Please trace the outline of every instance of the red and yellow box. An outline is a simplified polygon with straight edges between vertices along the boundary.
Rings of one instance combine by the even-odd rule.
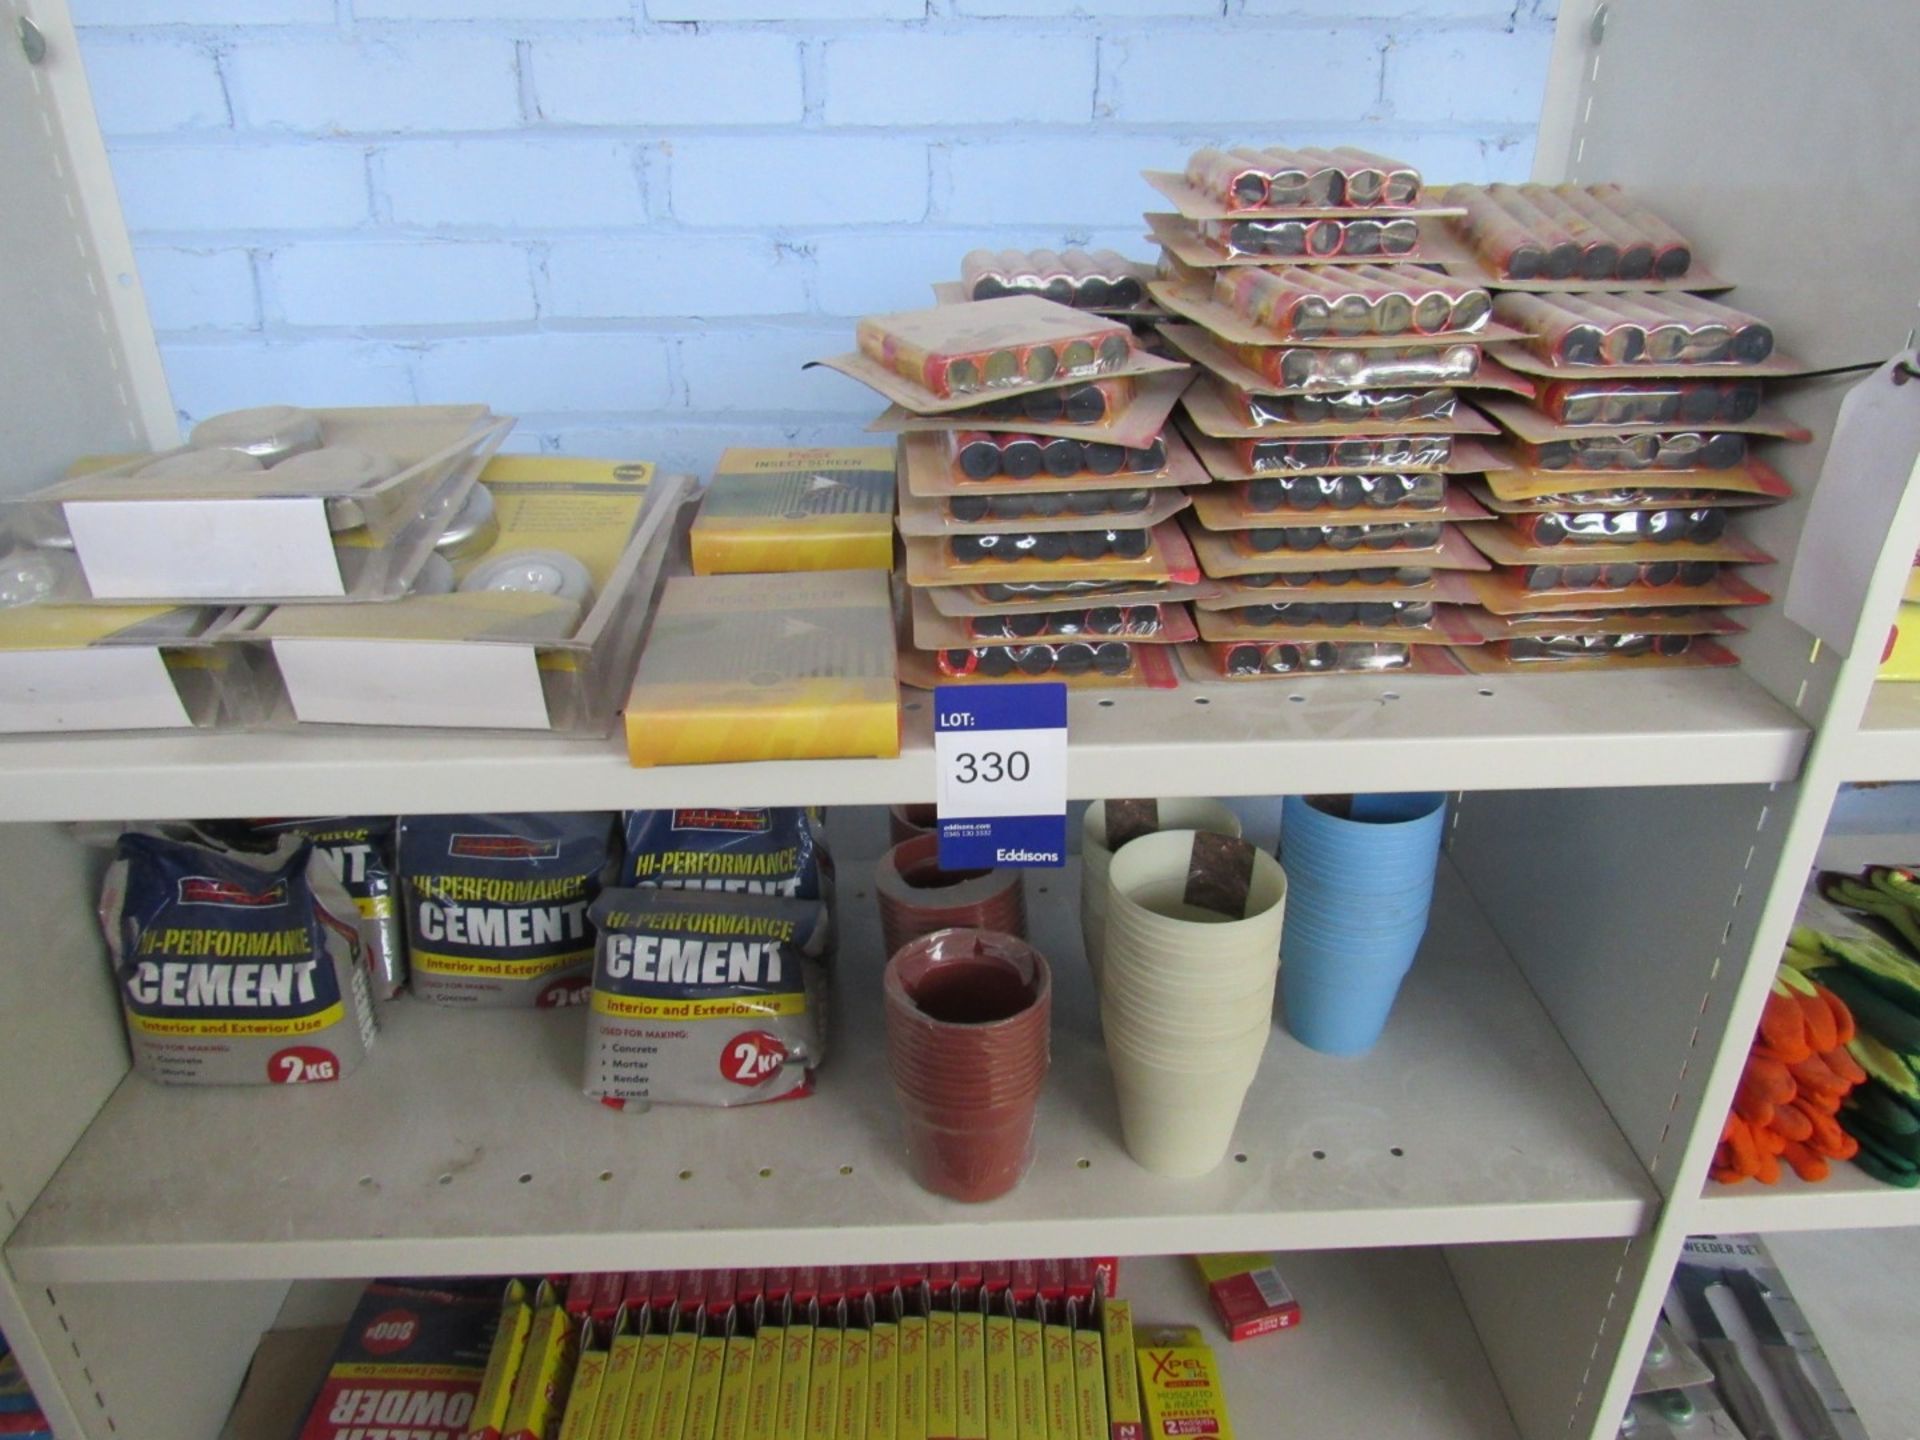
[[[1298,1325],[1302,1310],[1266,1253],[1232,1253],[1192,1257],[1207,1285],[1211,1303],[1230,1339],[1235,1342]]]

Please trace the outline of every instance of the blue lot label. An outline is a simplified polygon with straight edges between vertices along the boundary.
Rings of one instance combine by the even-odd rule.
[[[1066,752],[1066,687],[1061,683],[1032,684],[945,686],[935,689],[935,752],[938,775],[937,802],[940,865],[944,870],[1065,864]]]

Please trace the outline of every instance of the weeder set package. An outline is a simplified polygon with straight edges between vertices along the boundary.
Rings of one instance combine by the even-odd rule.
[[[979,680],[1054,679],[1078,686],[1172,686],[1176,681],[1164,647],[1192,632],[1175,598],[1159,593],[1198,580],[1194,559],[1173,517],[1189,504],[1186,487],[1207,478],[1167,422],[1185,379],[1185,366],[1140,352],[1124,325],[1087,333],[1088,317],[1042,299],[955,301],[928,311],[862,321],[862,349],[940,389],[934,376],[997,392],[984,403],[958,407],[902,399],[895,388],[874,384],[899,404],[875,425],[899,431],[898,514],[908,592],[898,604],[899,668],[905,683],[922,687]],[[976,631],[969,623],[1011,604],[1052,600],[1063,613],[1116,587],[1154,597],[1156,625],[1097,635],[1089,628],[1016,634],[1007,626]],[[1049,338],[1063,331],[1093,342],[1094,372],[1085,371],[1086,354]],[[975,253],[963,265],[972,289],[988,258]],[[1058,364],[1030,359],[1035,347],[1058,350]],[[985,336],[992,336],[994,352],[959,353]]]
[[[0,731],[211,726],[266,728],[349,724],[606,733],[631,667],[688,486],[683,477],[655,477],[651,464],[489,455],[510,423],[475,407],[313,412],[277,407],[205,421],[193,434],[208,445],[162,458],[190,478],[164,481],[137,502],[94,498],[147,485],[137,461],[63,481],[59,511],[36,510],[38,496],[19,502],[1,526],[29,518],[42,542],[1,562],[0,640]],[[153,521],[152,543],[176,562],[201,559],[204,546],[166,538],[180,514],[222,538],[228,524],[255,562],[283,553],[267,516],[303,514],[308,500],[329,524],[347,587],[309,588],[296,553],[270,583],[245,582],[212,551],[194,593],[217,597],[226,608],[95,603],[64,603],[64,592],[41,575],[44,555],[71,569],[95,507]],[[296,447],[317,432],[324,442],[261,469],[193,480],[210,456],[251,462],[251,452],[211,447],[214,440]],[[294,494],[285,473],[351,453],[357,480],[312,497]]]
[[[1475,581],[1481,603],[1493,617],[1492,643],[1458,658],[1477,671],[1731,665],[1738,658],[1717,639],[1742,629],[1728,610],[1768,600],[1737,567],[1771,563],[1773,557],[1737,533],[1740,514],[1791,494],[1781,476],[1756,452],[1762,444],[1809,440],[1809,432],[1765,408],[1762,380],[1795,367],[1777,352],[1771,326],[1741,310],[1677,290],[1498,295],[1495,315],[1529,331],[1528,340],[1503,352],[1506,362],[1540,382],[1532,401],[1488,400],[1482,406],[1502,429],[1498,462],[1473,488],[1497,518],[1468,532],[1494,568]],[[1658,220],[1608,186],[1586,198],[1638,214],[1637,242],[1663,257],[1686,253],[1685,243]],[[1558,230],[1590,246],[1624,240],[1627,230]],[[1500,195],[1496,214],[1506,221],[1528,196]],[[1681,260],[1666,258],[1670,280],[1698,283]],[[1614,285],[1619,273],[1593,261],[1608,277],[1588,284]],[[1560,276],[1560,292],[1582,282]]]
[[[475,493],[486,501],[486,526],[436,558],[437,582],[389,605],[348,607],[288,606],[245,612],[223,631],[221,640],[250,652],[256,676],[270,677],[280,696],[274,718],[280,723],[369,724],[606,733],[631,670],[689,486],[684,476],[657,477],[651,464],[511,455],[491,460]]]
[[[513,424],[477,406],[300,410],[289,405],[216,415],[195,428],[187,446],[75,474],[49,487],[0,504],[0,528],[15,551],[9,564],[33,568],[53,603],[151,604],[277,600],[382,601],[404,595],[461,507],[480,467]]]
[[[212,417],[194,428],[189,446],[155,456],[77,463],[59,484],[0,504],[0,732],[233,727],[257,723],[272,705],[272,685],[258,674],[250,653],[218,644],[246,612],[231,608],[274,598],[316,601],[342,613],[383,607],[342,602],[391,600],[435,579],[441,549],[460,533],[478,473],[512,423],[476,406],[309,410],[273,406]]]

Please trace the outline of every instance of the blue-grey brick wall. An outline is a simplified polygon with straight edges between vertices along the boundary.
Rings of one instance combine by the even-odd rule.
[[[512,448],[645,457],[703,470],[724,444],[850,441],[879,402],[852,382],[799,364],[849,346],[853,315],[918,305],[973,246],[1098,244],[1150,258],[1137,217],[1159,202],[1137,171],[1176,167],[1195,145],[1231,141],[1361,144],[1417,162],[1435,179],[1522,178],[1529,167],[1555,0],[72,0],[82,46],[178,407],[186,420],[242,404],[482,401],[522,418]]]

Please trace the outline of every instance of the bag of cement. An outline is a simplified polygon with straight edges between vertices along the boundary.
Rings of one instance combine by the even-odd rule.
[[[395,823],[392,817],[355,817],[333,816],[260,822],[257,830],[270,836],[288,832],[311,840],[317,853],[330,864],[357,909],[371,991],[381,1000],[393,999],[407,983],[407,966],[395,884],[393,850]]]
[[[171,1084],[288,1084],[336,1081],[357,1066],[374,1040],[374,1012],[359,954],[360,940],[353,904],[329,867],[299,836],[284,836],[266,853],[252,853],[203,837],[191,840],[135,831],[121,836],[103,886],[100,917],[119,985],[136,1070]]]
[[[813,1073],[826,1054],[827,916],[822,902],[747,894],[712,894],[651,888],[608,889],[591,912],[598,931],[584,1088],[588,1095],[619,1107],[628,1101],[732,1107],[811,1093]]]
[[[811,900],[827,899],[831,865],[820,836],[820,811],[802,807],[747,809],[690,808],[630,811],[624,813],[625,851],[622,884],[715,892],[774,895]]]
[[[549,1008],[585,1002],[591,978],[595,945],[588,911],[611,870],[613,816],[607,812],[588,813],[410,816],[399,821],[398,861],[406,904],[406,933],[413,992],[424,1000],[445,1005]]]

